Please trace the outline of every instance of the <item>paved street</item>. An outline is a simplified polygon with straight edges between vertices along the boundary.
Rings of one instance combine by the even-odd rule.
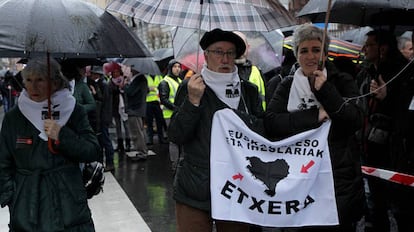
[[[168,153],[168,145],[159,146],[155,145],[153,149],[158,155],[150,156],[146,162],[133,162],[124,156],[119,157],[117,153],[115,155],[115,162],[116,170],[112,173],[106,173],[106,179],[104,187],[104,192],[93,198],[88,202],[91,208],[97,232],[134,232],[157,231],[162,232],[175,231],[175,224],[174,203],[172,199],[172,173],[169,162]],[[7,231],[7,226],[9,218],[7,207],[0,209],[0,232]],[[3,108],[0,106],[0,122],[2,122],[4,115]]]

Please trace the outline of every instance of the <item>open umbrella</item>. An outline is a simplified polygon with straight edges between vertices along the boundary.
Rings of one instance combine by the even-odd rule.
[[[82,0],[26,0],[22,1],[10,0],[0,0],[0,19],[1,23],[0,32],[0,57],[28,57],[36,55],[49,53],[55,57],[78,57],[82,58],[95,57],[138,57],[151,56],[151,54],[138,37],[127,28],[125,24],[109,13],[92,4]]]
[[[152,53],[154,61],[160,61],[169,58],[173,58],[174,54],[173,52],[173,48],[161,48],[156,50]]]
[[[414,5],[413,1],[401,0],[332,0],[332,7],[330,12],[329,22],[355,25],[362,26],[373,26],[377,25],[386,26],[393,28],[397,26],[402,29],[405,26],[413,25],[414,11]],[[310,0],[297,15],[299,17],[305,17],[309,19],[313,22],[324,22],[327,9],[326,0]]]
[[[165,74],[167,72],[166,70],[168,66],[169,61],[174,58],[173,48],[162,48],[155,50],[153,53],[153,58],[156,63],[161,71],[161,72]]]
[[[0,0],[0,19],[1,23],[0,32],[0,57],[30,57],[38,55],[47,55],[48,63],[51,56],[62,58],[74,57],[79,58],[102,57],[138,57],[151,56],[151,54],[142,42],[120,21],[109,13],[101,9],[90,3],[80,0],[26,0],[22,1],[8,0]],[[48,114],[51,118],[51,86],[49,85],[47,90],[48,94]],[[49,149],[52,153],[56,153],[53,148],[51,140],[48,140]]]
[[[260,68],[263,72],[267,72],[281,65],[282,60],[283,38],[284,38],[282,33],[275,30],[270,32],[242,32],[245,34],[249,44],[248,58],[252,63]],[[176,27],[171,30],[173,46],[175,58],[177,60],[186,66],[196,71],[200,71],[204,60],[204,56],[199,55],[198,66],[197,63],[197,53],[203,54],[202,50],[198,42],[198,30],[179,27]],[[201,31],[202,36],[206,31]]]
[[[187,68],[197,72],[201,70],[205,61],[204,53],[199,53],[195,52],[195,53],[188,54],[183,56],[178,59],[177,59],[184,67],[183,67],[184,69]]]
[[[148,57],[141,57],[139,58],[127,58],[121,63],[124,65],[129,66],[134,69],[144,74],[156,75],[160,75],[161,74],[160,70],[158,66],[153,59],[154,58]]]
[[[344,32],[339,38],[346,41],[361,45],[364,45],[366,38],[366,34],[371,31],[373,30],[373,28],[366,26],[367,27],[363,27],[352,29],[345,31]]]
[[[284,38],[283,33],[277,30],[267,32],[243,32],[246,36],[249,45],[249,49],[247,57],[254,65],[258,66],[263,73],[267,73],[269,71],[282,65],[283,57],[283,44]]]
[[[108,5],[107,9],[126,15],[133,17],[137,17],[137,19],[150,23],[198,29],[209,31],[215,28],[220,28],[224,30],[255,31],[269,31],[288,26],[294,25],[295,21],[279,1],[275,0],[202,0],[197,1],[191,0],[114,0]]]

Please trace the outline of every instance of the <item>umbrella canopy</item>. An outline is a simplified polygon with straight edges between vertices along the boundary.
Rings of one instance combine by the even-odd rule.
[[[283,59],[283,51],[284,37],[282,33],[278,30],[267,32],[243,32],[246,36],[249,45],[249,49],[247,57],[252,63],[260,68],[263,73],[265,73],[277,67],[281,66]]]
[[[252,63],[260,68],[263,72],[267,72],[281,65],[282,59],[283,40],[284,38],[282,33],[276,30],[269,32],[243,32],[246,36],[246,38],[249,44],[248,58]],[[197,63],[197,54],[203,54],[203,52],[198,41],[199,32],[195,29],[177,27],[172,29],[173,46],[175,59],[195,71],[200,71],[204,60],[204,55],[199,55],[198,66]],[[201,31],[201,37],[205,32],[206,31]]]
[[[204,53],[202,52],[200,53],[194,53],[182,56],[180,59],[176,59],[184,66],[183,69],[184,69],[188,68],[196,72],[201,70],[205,61]],[[198,55],[198,59],[197,57]]]
[[[153,59],[154,58],[148,57],[145,57],[141,58],[126,58],[122,63],[123,65],[130,66],[131,68],[136,70],[144,74],[156,75],[160,75],[162,73],[161,72],[158,66]]]
[[[332,0],[331,12],[330,15],[329,22],[346,24],[350,24],[362,26],[387,25],[391,27],[413,25],[414,11],[414,5],[413,1],[401,0]],[[304,17],[308,18],[313,22],[324,22],[327,9],[327,0],[310,0],[297,15],[299,17]]]
[[[367,27],[362,27],[345,31],[339,38],[356,44],[364,45],[364,44],[366,40],[366,34],[371,31],[373,30],[373,28],[366,26]]]
[[[28,57],[40,54],[50,53],[55,57],[79,57],[83,58],[98,57],[138,57],[151,56],[151,54],[145,46],[134,33],[129,30],[126,25],[108,12],[101,9],[92,4],[82,0],[0,0],[0,19],[1,23],[0,32],[0,57]]]
[[[215,28],[220,28],[224,30],[255,31],[271,31],[283,27],[295,25],[295,20],[291,17],[286,9],[276,0],[208,0],[204,1],[184,0],[178,0],[174,1],[168,0],[114,0],[108,5],[107,9],[142,20],[148,23],[176,26],[198,29],[209,31]]]
[[[154,61],[160,61],[169,58],[173,58],[174,53],[173,52],[173,48],[161,48],[156,50],[152,53]]]
[[[343,40],[336,38],[331,38],[331,41],[329,45],[328,52],[328,56],[332,58],[342,57],[346,57],[352,59],[359,59],[361,55],[362,47],[362,45],[353,43]],[[284,47],[291,49],[292,49],[293,43],[293,36],[289,36],[284,39]]]

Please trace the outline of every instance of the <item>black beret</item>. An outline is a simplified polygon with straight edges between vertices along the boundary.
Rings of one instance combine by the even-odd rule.
[[[212,44],[221,41],[226,41],[230,42],[234,44],[236,48],[236,53],[237,58],[244,54],[245,50],[246,50],[246,46],[242,38],[230,31],[224,31],[220,29],[216,28],[209,32],[206,32],[203,36],[200,41],[200,45],[203,50],[205,50]]]

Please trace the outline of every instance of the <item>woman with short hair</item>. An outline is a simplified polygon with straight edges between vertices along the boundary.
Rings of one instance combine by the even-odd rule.
[[[5,114],[0,135],[0,203],[2,207],[8,206],[10,213],[9,231],[95,231],[87,201],[87,196],[83,182],[79,162],[96,162],[99,158],[100,147],[92,129],[89,124],[85,110],[82,106],[77,104],[69,89],[68,81],[60,70],[60,65],[54,60],[47,61],[46,57],[30,59],[22,73],[23,81],[25,87],[18,99],[18,106]],[[48,113],[48,101],[49,89],[51,104],[51,119]],[[48,140],[52,141],[51,147],[48,146]]]
[[[356,222],[362,217],[364,202],[364,194],[359,153],[355,151],[354,134],[361,126],[363,116],[355,101],[346,99],[358,96],[358,90],[353,77],[346,73],[338,71],[334,65],[326,60],[330,38],[323,39],[323,30],[308,23],[297,27],[294,33],[294,53],[300,66],[293,75],[283,78],[267,107],[264,124],[269,137],[275,139],[281,139],[311,129],[319,127],[326,120],[333,121],[328,136],[333,173],[336,202],[338,210],[339,226],[321,226],[300,228],[299,231],[327,231],[334,232],[355,231]],[[322,70],[319,69],[321,54],[326,63]]]

